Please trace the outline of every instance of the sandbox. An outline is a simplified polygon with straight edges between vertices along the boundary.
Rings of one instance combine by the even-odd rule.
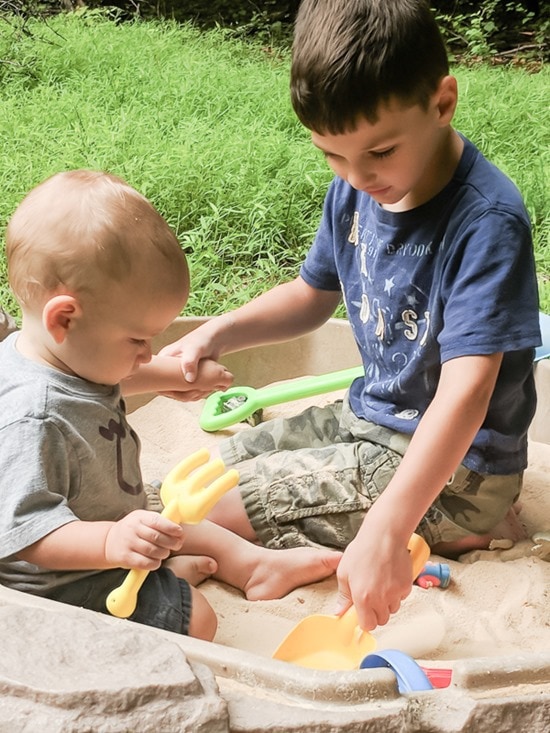
[[[394,673],[385,669],[342,672],[308,670],[270,658],[277,644],[301,618],[312,613],[331,613],[335,579],[298,589],[279,601],[247,602],[239,592],[210,579],[200,586],[219,615],[219,631],[213,644],[158,631],[120,620],[3,590],[0,594],[0,613],[16,616],[20,625],[40,623],[46,639],[48,631],[81,649],[82,640],[100,633],[116,640],[114,656],[104,649],[111,677],[108,682],[95,678],[77,686],[67,698],[67,684],[48,683],[43,675],[29,680],[27,671],[12,673],[5,663],[0,675],[5,687],[0,706],[0,730],[15,720],[27,722],[11,730],[38,730],[30,722],[42,721],[47,730],[156,731],[281,731],[298,731],[471,732],[525,731],[540,733],[550,730],[550,565],[537,556],[530,538],[511,548],[472,554],[450,564],[452,580],[448,589],[416,587],[387,626],[375,632],[378,648],[399,648],[426,666],[453,669],[449,688],[399,694]],[[333,319],[316,332],[291,343],[252,350],[223,359],[235,376],[235,383],[259,387],[275,381],[343,369],[359,362],[348,323]],[[130,400],[130,421],[142,438],[144,479],[160,478],[187,454],[203,446],[210,447],[233,430],[247,429],[243,424],[215,434],[205,433],[197,426],[202,404],[180,403],[160,396]],[[550,392],[550,361],[537,364],[537,385],[541,402],[531,431],[530,466],[526,474],[524,507],[520,516],[529,536],[550,529],[550,427],[547,417]],[[203,319],[178,319],[156,345],[157,349],[196,326]],[[72,677],[86,676],[86,658],[74,651]],[[265,410],[265,417],[300,409],[307,401]],[[49,663],[49,673],[55,678],[55,664],[67,664],[70,653]],[[137,688],[130,667],[141,665]],[[162,681],[157,680],[159,664],[165,672]],[[98,710],[99,699],[113,701]],[[327,394],[314,402],[335,397]],[[148,650],[138,657],[136,649]]]

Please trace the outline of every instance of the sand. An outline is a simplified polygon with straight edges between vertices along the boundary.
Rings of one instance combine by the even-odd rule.
[[[472,657],[497,657],[522,652],[550,651],[550,562],[539,558],[533,551],[535,544],[530,538],[511,548],[472,552],[453,562],[434,555],[431,560],[449,563],[452,581],[447,589],[415,587],[388,624],[373,631],[378,648],[397,648],[420,661],[438,661],[447,665],[454,660]],[[239,591],[213,580],[205,581],[200,587],[217,612],[219,624],[215,642],[269,657],[286,635],[304,616],[315,613],[332,613],[334,609],[336,580],[332,579],[297,589],[281,600],[248,602]],[[234,432],[247,429],[247,425],[239,425],[215,434],[204,433],[198,426],[198,419],[203,403],[182,403],[163,397],[158,397],[130,414],[130,421],[142,439],[142,467],[145,480],[160,479],[185,456],[202,447],[212,448],[222,438]],[[532,442],[530,446],[530,465],[526,473],[520,517],[529,538],[541,532],[550,532],[550,446]],[[264,418],[298,411],[313,401],[302,400],[264,411]],[[314,398],[318,405],[332,399],[334,395]]]

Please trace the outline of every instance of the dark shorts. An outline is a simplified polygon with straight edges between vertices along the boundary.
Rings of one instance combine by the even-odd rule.
[[[136,609],[128,620],[185,635],[188,634],[192,603],[190,586],[185,580],[177,578],[173,572],[167,568],[162,567],[156,571],[149,573],[139,591]],[[106,601],[108,594],[122,583],[128,571],[121,569],[114,569],[100,572],[53,590],[47,595],[50,599],[100,612],[107,614]]]
[[[355,416],[347,400],[322,407],[312,407],[293,417],[275,419],[234,435],[220,444],[221,457],[227,465],[237,464],[240,476],[239,488],[248,517],[261,543],[274,549],[312,544],[344,549],[355,536],[367,512],[390,482],[410,442],[409,436],[379,426]],[[501,521],[518,497],[522,486],[522,475],[496,476],[477,473],[461,465],[449,479],[444,489],[425,515],[417,529],[430,545],[443,541],[453,541],[472,534],[485,534]]]

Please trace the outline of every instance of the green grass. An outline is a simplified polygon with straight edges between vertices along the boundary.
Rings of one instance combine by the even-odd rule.
[[[25,192],[57,170],[79,167],[106,169],[120,175],[149,198],[173,226],[188,254],[192,276],[192,292],[186,315],[216,314],[240,304],[269,286],[295,275],[315,232],[331,173],[293,114],[288,97],[288,59],[225,37],[222,31],[202,33],[190,27],[156,23],[116,24],[97,17],[58,16],[47,23],[28,25],[31,34],[15,33],[11,25],[0,24],[0,130],[3,158],[0,173],[0,232]],[[461,91],[457,127],[513,178],[522,190],[533,220],[543,308],[550,312],[550,252],[547,190],[550,165],[548,155],[547,70],[531,76],[520,70],[478,67],[456,69]],[[18,313],[6,282],[4,255],[0,257],[0,302],[13,313]]]

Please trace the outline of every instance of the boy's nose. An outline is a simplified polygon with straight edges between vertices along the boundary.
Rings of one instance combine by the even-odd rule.
[[[355,189],[360,191],[372,186],[373,180],[371,175],[363,169],[355,168],[349,168],[347,174],[347,183]]]

